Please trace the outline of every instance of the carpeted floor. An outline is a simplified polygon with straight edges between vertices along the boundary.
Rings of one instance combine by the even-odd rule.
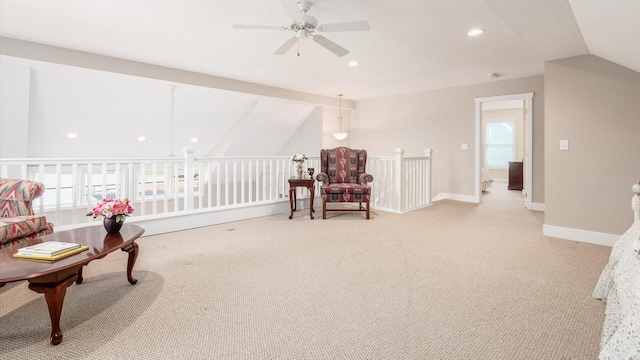
[[[134,275],[140,282],[132,287],[126,280],[126,253],[116,252],[84,268],[85,283],[68,288],[61,323],[65,338],[59,346],[49,345],[50,323],[44,297],[29,290],[26,282],[8,284],[0,290],[0,359],[596,359],[605,305],[590,296],[612,248],[542,237],[543,213],[526,211],[521,195],[494,185],[479,205],[444,200],[424,209],[400,215],[375,211],[368,222],[358,213],[329,213],[329,220],[310,220],[306,211],[297,211],[291,221],[286,214],[142,238]]]

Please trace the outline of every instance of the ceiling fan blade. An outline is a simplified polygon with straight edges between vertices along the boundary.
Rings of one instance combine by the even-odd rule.
[[[305,21],[296,1],[292,0],[280,0],[280,1],[282,5],[285,10],[289,14],[290,18],[298,22],[303,23]]]
[[[328,50],[332,52],[336,55],[340,57],[347,55],[349,51],[339,45],[328,39],[320,35],[316,35],[312,37],[314,41]]]
[[[317,27],[317,31],[328,32],[351,31],[369,31],[370,27],[367,21],[363,20],[364,21],[358,21],[348,22],[329,24],[324,24]]]
[[[269,30],[290,30],[290,29],[283,27],[276,26],[260,25],[250,25],[234,24],[232,27],[235,29],[248,29]]]
[[[274,51],[274,55],[283,55],[287,53],[293,46],[297,41],[297,37],[293,37],[284,42],[283,44],[275,53]]]

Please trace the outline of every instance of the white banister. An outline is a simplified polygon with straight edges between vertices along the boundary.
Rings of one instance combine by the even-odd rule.
[[[168,217],[197,215],[204,211],[222,211],[233,208],[271,205],[288,206],[288,179],[292,175],[293,167],[289,156],[261,156],[214,158],[195,158],[193,148],[185,147],[183,157],[137,158],[63,159],[2,159],[0,166],[0,175],[4,177],[15,176],[44,183],[48,191],[34,203],[34,210],[39,214],[44,214],[59,230],[91,224],[94,219],[85,216],[98,201],[107,198],[129,198],[135,211],[132,217],[144,221]],[[381,157],[373,156],[368,157],[367,172],[373,176],[371,206],[375,209],[400,213],[430,205],[431,149],[425,149],[424,157],[405,157],[404,150],[397,148],[394,156]],[[310,157],[307,161],[307,167],[314,167],[316,176],[321,171],[319,157]],[[306,191],[299,189],[299,200],[307,195]],[[320,197],[320,191],[316,191],[316,196]]]

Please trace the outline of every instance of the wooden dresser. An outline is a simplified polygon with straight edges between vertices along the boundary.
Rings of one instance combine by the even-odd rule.
[[[523,190],[523,162],[509,162],[508,190]]]

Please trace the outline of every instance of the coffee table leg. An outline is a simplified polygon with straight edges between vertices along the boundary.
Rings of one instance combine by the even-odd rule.
[[[67,287],[71,285],[77,278],[77,274],[75,274],[59,283],[51,283],[47,284],[33,283],[29,284],[29,288],[37,293],[44,293],[48,308],[52,325],[52,329],[50,337],[50,341],[53,345],[57,345],[61,343],[63,336],[60,326],[60,320],[63,303]]]
[[[121,249],[123,251],[129,252],[128,253],[127,276],[128,280],[132,285],[136,284],[138,280],[132,277],[132,270],[138,255],[138,246],[139,245],[134,242],[128,246]]]
[[[83,281],[82,270],[83,272],[83,267],[79,267],[81,268],[79,269],[77,274],[78,276],[77,281],[76,279],[76,284],[81,284]]]

